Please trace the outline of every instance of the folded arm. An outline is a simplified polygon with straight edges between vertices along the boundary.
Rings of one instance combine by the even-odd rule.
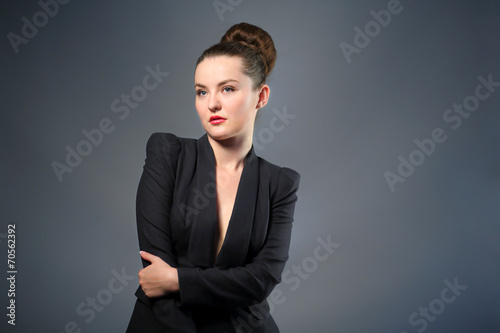
[[[147,155],[143,172],[138,187],[136,205],[137,224],[140,249],[158,257],[172,267],[177,267],[177,261],[173,251],[169,221],[175,177],[177,158],[180,147],[176,137],[168,134],[153,134],[148,141],[147,148]],[[152,307],[154,314],[161,323],[172,332],[196,332],[195,325],[188,310],[179,307],[179,294],[174,292],[158,298],[148,298],[140,288],[136,294],[140,299]],[[142,263],[145,268],[150,265],[150,261],[142,259]]]

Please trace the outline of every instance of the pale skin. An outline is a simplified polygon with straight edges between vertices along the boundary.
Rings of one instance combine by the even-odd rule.
[[[195,73],[196,108],[202,124],[206,132],[215,157],[218,231],[213,245],[217,256],[222,247],[234,205],[239,182],[244,165],[246,156],[251,149],[255,118],[258,110],[267,104],[270,92],[269,87],[265,84],[257,89],[253,89],[253,83],[251,78],[242,72],[242,61],[241,57],[219,56],[203,59],[197,67]],[[179,291],[179,284],[177,270],[155,255],[141,251],[141,257],[152,264],[139,271],[139,282],[143,290],[148,297],[159,297],[170,293]],[[224,118],[224,122],[217,124],[210,123],[210,117],[215,115]]]

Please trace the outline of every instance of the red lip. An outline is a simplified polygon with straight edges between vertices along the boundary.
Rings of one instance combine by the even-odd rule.
[[[213,124],[219,124],[225,121],[226,119],[219,116],[211,116],[209,120],[210,123]]]

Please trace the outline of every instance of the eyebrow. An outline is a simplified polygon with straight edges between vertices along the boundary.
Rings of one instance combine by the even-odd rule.
[[[240,82],[234,79],[228,79],[223,81],[222,81],[218,83],[218,86],[221,86],[226,84],[230,82],[236,82],[236,83]],[[195,83],[195,87],[207,88],[206,86],[200,83]]]

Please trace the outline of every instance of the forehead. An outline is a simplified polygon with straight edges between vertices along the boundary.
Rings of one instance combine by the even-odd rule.
[[[215,57],[205,58],[197,67],[195,73],[195,83],[207,84],[220,82],[221,81],[231,79],[235,79],[239,81],[244,80],[245,76],[242,71],[242,60],[240,57],[228,56],[217,56]]]

